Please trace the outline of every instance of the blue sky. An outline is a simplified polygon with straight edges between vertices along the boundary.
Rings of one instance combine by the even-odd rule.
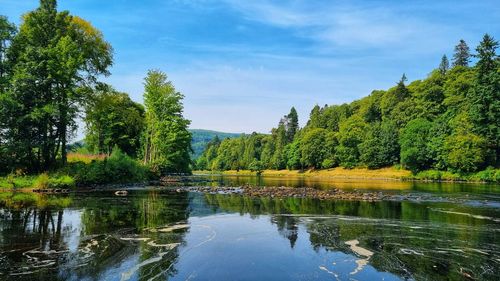
[[[424,78],[438,64],[443,53],[451,57],[455,44],[463,37],[473,50],[485,32],[500,40],[500,6],[498,1],[395,1],[251,0],[59,0],[59,7],[86,19],[103,32],[105,37],[114,47],[115,60],[111,76],[104,79],[117,89],[129,93],[134,100],[142,102],[142,81],[148,69],[160,69],[166,72],[178,90],[185,95],[185,116],[192,120],[192,128],[212,129],[230,132],[268,132],[293,105],[297,108],[302,126],[306,122],[309,112],[315,104],[338,104],[351,101],[367,95],[374,89],[386,89],[394,85],[404,72],[412,80]],[[0,13],[8,16],[11,21],[18,23],[21,14],[38,6],[38,0],[0,0]]]

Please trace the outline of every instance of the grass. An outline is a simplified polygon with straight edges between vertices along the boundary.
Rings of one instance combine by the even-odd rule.
[[[414,180],[437,181],[448,181],[455,182],[459,181],[476,182],[493,182],[500,183],[500,169],[489,168],[480,172],[465,174],[454,173],[449,171],[428,170],[420,172],[415,175],[411,175],[404,179]]]
[[[69,189],[78,186],[137,183],[144,182],[151,178],[151,173],[148,167],[143,165],[138,161],[117,150],[113,152],[111,156],[105,158],[101,155],[71,154],[71,159],[65,167],[51,173],[45,173],[35,176],[28,176],[12,174],[5,177],[0,177],[0,188],[5,189],[21,189],[25,188],[48,189]]]
[[[266,176],[290,176],[331,178],[354,179],[387,179],[400,180],[411,175],[410,171],[405,170],[394,167],[385,168],[374,170],[363,168],[348,169],[337,167],[337,168],[318,170],[309,170],[305,171],[295,170],[263,170],[261,175]],[[228,175],[256,175],[256,172],[245,170],[235,171],[237,170],[231,170],[229,171],[216,172],[206,171],[195,171],[194,174],[207,173],[214,173]]]
[[[338,167],[333,169],[300,171],[298,170],[264,170],[261,175],[265,176],[292,177],[311,177],[337,179],[365,179],[400,180],[436,181],[444,181],[457,182],[461,181],[474,182],[500,182],[500,169],[489,168],[480,172],[468,174],[460,174],[448,171],[428,170],[413,174],[410,171],[396,167],[390,167],[372,170],[364,168],[345,169],[345,168]],[[231,170],[227,171],[194,171],[193,174],[204,174],[243,175],[256,175],[256,172],[248,170]]]
[[[68,163],[72,163],[81,162],[86,164],[90,164],[92,161],[103,160],[108,156],[104,154],[96,154],[76,153],[70,153],[67,155],[67,159]]]
[[[55,174],[51,175],[44,173],[37,176],[17,176],[9,175],[5,177],[0,177],[0,188],[7,189],[14,189],[35,188],[39,189],[56,188],[71,188],[75,187],[75,180],[71,177],[67,175],[59,175]]]

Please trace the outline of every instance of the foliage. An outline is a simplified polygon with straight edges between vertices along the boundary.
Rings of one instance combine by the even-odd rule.
[[[87,104],[85,120],[86,126],[86,132],[85,143],[92,153],[103,154],[110,154],[115,146],[130,156],[135,157],[138,153],[141,147],[141,139],[145,123],[145,116],[144,107],[140,104],[133,102],[127,94],[118,92],[107,86],[104,86],[96,92]]]
[[[40,189],[54,188],[71,188],[75,187],[75,180],[71,177],[66,175],[58,176],[50,176],[46,173],[42,173],[35,179],[32,185],[32,187]]]
[[[247,169],[254,158],[266,169],[281,169],[285,167],[291,170],[316,169],[328,169],[340,166],[344,168],[366,167],[372,169],[401,165],[410,169],[421,179],[478,180],[479,176],[494,182],[495,172],[478,172],[488,166],[499,168],[500,150],[500,59],[496,52],[498,44],[491,36],[485,35],[480,45],[476,48],[478,61],[476,66],[469,66],[471,54],[466,42],[461,40],[455,48],[451,69],[447,56],[443,56],[438,68],[430,72],[427,78],[407,83],[407,78],[404,74],[394,87],[387,90],[375,90],[368,96],[348,104],[316,106],[312,108],[306,126],[297,130],[291,139],[288,130],[293,110],[282,118],[277,127],[271,130],[271,135],[242,136],[238,139],[226,140],[208,146],[199,161],[205,169],[214,170]]]
[[[99,75],[108,74],[107,68],[112,64],[112,48],[103,38],[102,34],[83,19],[70,15],[68,11],[58,12],[55,0],[41,0],[39,8],[24,15],[18,32],[14,35],[6,53],[8,64],[8,87],[0,93],[0,131],[2,131],[3,154],[8,160],[7,165],[12,169],[19,168],[34,171],[53,169],[57,164],[57,159],[59,156],[63,165],[66,161],[66,147],[69,137],[76,127],[76,118],[85,99],[84,89],[94,85]]]
[[[110,157],[108,157],[103,160],[94,160],[88,164],[80,162],[69,163],[61,173],[66,173],[73,177],[78,186],[84,186],[117,183],[132,183],[143,182],[152,177],[148,168],[119,150],[118,148],[115,148]]]
[[[186,129],[191,122],[182,116],[183,108],[182,100],[184,96],[181,93],[177,92],[171,82],[167,80],[167,75],[161,71],[151,70],[145,79],[145,87],[144,100],[146,111],[146,125],[144,145],[144,162],[161,174],[170,173],[181,173],[190,172],[191,133]]]

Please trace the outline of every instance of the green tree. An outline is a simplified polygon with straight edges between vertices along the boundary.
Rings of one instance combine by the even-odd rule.
[[[104,41],[102,34],[86,21],[66,12],[57,12],[55,0],[41,0],[39,8],[23,16],[19,31],[14,37],[7,53],[11,73],[10,80],[11,87],[3,95],[1,99],[3,115],[8,117],[4,123],[5,137],[10,151],[9,155],[14,161],[13,165],[19,168],[38,171],[54,168],[58,155],[63,165],[66,161],[66,147],[69,137],[76,127],[76,118],[85,99],[85,92],[82,88],[92,86],[99,75],[108,74],[107,68],[112,64],[112,50],[110,45]]]
[[[397,126],[392,122],[387,121],[380,123],[375,123],[370,126],[363,141],[359,146],[360,156],[360,161],[369,168],[372,169],[380,168],[393,165],[399,162],[399,155],[400,149],[398,141],[398,133]]]
[[[453,62],[452,64],[454,67],[457,66],[467,67],[470,61],[470,50],[468,46],[465,41],[462,38],[457,45],[456,45],[454,50],[455,52],[453,56]]]
[[[302,140],[301,150],[302,154],[301,161],[305,167],[319,169],[322,167],[322,164],[326,156],[325,144],[326,142],[326,129],[316,128],[315,129],[311,129],[304,133]]]
[[[487,142],[484,138],[473,133],[473,126],[470,121],[467,112],[463,112],[457,116],[450,122],[454,128],[453,133],[448,135],[445,140],[443,146],[445,152],[447,166],[453,170],[459,172],[474,172],[485,166],[487,154]]]
[[[440,75],[445,75],[449,69],[449,61],[446,55],[443,55],[439,66],[439,72],[442,74]]]
[[[289,170],[298,169],[303,169],[303,166],[301,161],[302,157],[301,144],[301,139],[297,137],[296,137],[294,141],[290,144],[288,145],[286,149],[287,161],[287,167]]]
[[[493,152],[493,156],[489,163],[496,165],[500,165],[500,71],[500,60],[496,53],[499,43],[492,37],[485,33],[482,41],[476,49],[477,53],[476,57],[479,59],[476,66],[477,73],[473,89],[469,92],[469,99],[471,104],[470,109],[470,114],[474,127],[475,133],[487,140],[488,146]]]
[[[187,128],[191,122],[183,117],[183,107],[182,100],[184,96],[176,90],[171,82],[167,80],[167,75],[161,71],[155,70],[150,70],[145,79],[145,85],[144,102],[146,110],[146,123],[144,147],[144,161],[154,169],[162,174],[169,173],[182,173],[190,171],[191,134]]]
[[[292,142],[299,128],[298,119],[298,114],[295,108],[296,107],[292,107],[289,114],[286,117],[287,122],[286,125],[286,134],[288,143]]]
[[[429,151],[428,145],[429,141],[429,131],[432,126],[431,122],[425,119],[414,119],[408,123],[401,133],[399,141],[401,148],[401,161],[403,165],[411,170],[411,171],[416,172],[430,168],[432,164],[432,157]]]
[[[358,146],[363,142],[367,127],[367,125],[364,121],[363,118],[357,115],[353,115],[348,119],[344,122],[340,124],[340,129],[338,134],[338,138],[339,144],[336,148],[336,156],[338,159],[341,166],[348,168],[352,168],[359,164],[359,160],[360,154]]]
[[[7,75],[9,73],[8,68],[8,63],[6,54],[12,40],[17,31],[15,25],[9,22],[6,16],[0,16],[0,93],[4,91],[7,85],[8,78]]]
[[[140,104],[133,102],[127,94],[118,92],[109,87],[107,87],[96,93],[95,97],[87,104],[85,117],[86,131],[85,143],[94,153],[105,153],[110,155],[116,145],[122,151],[130,156],[136,157],[141,147],[141,138],[143,133],[145,121],[145,114],[144,107]]]

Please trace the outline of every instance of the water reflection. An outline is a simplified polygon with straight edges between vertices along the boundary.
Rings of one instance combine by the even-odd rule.
[[[326,201],[300,198],[280,199],[262,198],[258,199],[235,195],[181,193],[163,190],[142,191],[131,191],[127,197],[117,197],[110,192],[75,195],[68,197],[46,197],[32,198],[28,195],[0,194],[0,279],[35,280],[280,280],[336,279],[341,280],[395,280],[404,279],[427,280],[500,280],[500,207],[462,205],[446,202],[382,202]]]
[[[194,177],[197,182],[213,186],[243,186],[241,185],[264,186],[311,187],[321,189],[337,188],[347,190],[382,190],[387,192],[414,191],[438,193],[438,194],[447,193],[468,193],[497,195],[497,199],[500,192],[500,184],[464,183],[418,182],[409,181],[387,180],[377,180],[345,179],[318,177],[296,176],[259,176],[243,175],[239,176],[223,175],[198,175]]]

